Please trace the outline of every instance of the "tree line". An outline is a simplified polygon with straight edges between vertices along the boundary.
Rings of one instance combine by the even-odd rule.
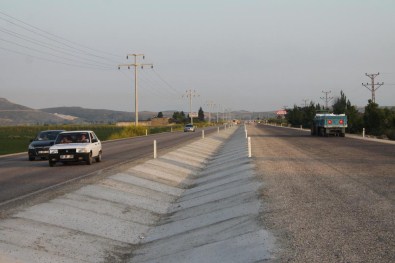
[[[191,120],[190,116],[185,114],[184,111],[177,111],[173,113],[172,118],[168,121],[171,123],[185,124],[190,122]],[[205,115],[203,110],[202,107],[200,107],[198,113],[198,117],[193,119],[194,122],[204,122],[205,120]],[[158,118],[162,118],[163,117],[163,113],[161,112],[159,112],[157,116]]]
[[[366,134],[368,134],[376,136],[387,137],[393,140],[395,139],[395,107],[388,108],[386,107],[379,107],[379,105],[371,100],[370,99],[364,109],[364,112],[359,112],[356,106],[353,106],[344,93],[341,90],[340,97],[336,98],[331,108],[334,114],[346,114],[348,121],[348,128],[345,130],[349,133],[362,133],[364,127]],[[287,113],[285,116],[287,123],[293,126],[303,126],[303,128],[310,128],[314,117],[316,113],[330,112],[324,106],[311,102],[309,106],[301,107],[294,105],[293,109],[286,109]]]

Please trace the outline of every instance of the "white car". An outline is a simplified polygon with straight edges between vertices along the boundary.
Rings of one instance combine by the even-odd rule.
[[[100,141],[93,131],[66,131],[58,134],[53,146],[49,147],[49,154],[48,158],[49,162],[49,166],[53,167],[58,161],[63,163],[70,162],[79,162],[83,161],[87,163],[85,164],[91,165],[94,158],[98,162],[100,162],[102,157],[102,146]]]
[[[184,127],[184,132],[195,132],[195,126],[192,124],[186,124]]]

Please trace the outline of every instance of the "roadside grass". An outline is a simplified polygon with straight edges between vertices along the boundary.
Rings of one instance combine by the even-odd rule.
[[[99,138],[102,141],[140,136],[147,134],[166,132],[182,130],[183,125],[178,125],[172,126],[173,128],[167,126],[165,127],[126,126],[124,127],[112,125],[38,125],[36,126],[10,126],[0,127],[0,155],[2,155],[23,152],[27,152],[28,146],[30,142],[40,131],[47,130],[90,130],[94,131]]]

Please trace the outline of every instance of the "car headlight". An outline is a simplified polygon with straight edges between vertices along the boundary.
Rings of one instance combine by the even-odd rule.
[[[58,154],[58,149],[50,149],[50,154]]]
[[[76,151],[76,153],[87,153],[90,151],[86,148],[77,148]]]
[[[34,146],[30,145],[29,144],[28,149],[30,149],[34,150],[36,148]]]

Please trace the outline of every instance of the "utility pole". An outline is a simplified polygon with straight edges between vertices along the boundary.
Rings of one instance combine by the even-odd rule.
[[[219,109],[220,105],[218,104],[219,105],[215,105],[216,111],[216,123],[220,122],[219,121]]]
[[[193,124],[193,117],[191,113],[192,113],[192,97],[195,97],[199,96],[196,92],[195,90],[191,90],[191,89],[186,91],[186,95],[182,96],[188,98],[189,98],[189,115],[191,120],[191,124]]]
[[[138,64],[137,61],[137,57],[141,56],[144,60],[145,58],[144,54],[127,54],[126,59],[130,58],[128,57],[130,56],[134,56],[134,63],[132,64],[122,64],[118,65],[118,69],[120,69],[122,67],[127,67],[129,70],[132,65],[134,68],[134,79],[135,99],[135,125],[137,128],[138,124],[138,86],[137,69],[138,65],[142,70],[144,67],[145,66],[151,66],[151,68],[153,68],[153,64],[146,64],[142,63]]]
[[[228,114],[228,118],[227,116],[228,120],[228,121],[232,121],[233,117],[231,111],[232,109],[231,108],[227,108]]]
[[[213,101],[209,101],[204,105],[207,105],[209,108],[209,123],[211,123],[211,112],[213,108],[215,105]]]
[[[224,105],[220,104],[219,107],[220,105],[220,109],[222,112],[222,122],[225,122],[225,109]]]
[[[224,106],[223,111],[225,123],[226,122],[230,121],[229,120],[229,117],[230,113],[229,115],[230,108],[225,108]]]
[[[285,119],[285,115],[287,114],[288,111],[287,110],[288,106],[287,105],[283,105],[283,107],[282,105],[283,111],[279,116],[281,119],[281,126],[283,121]],[[285,114],[283,113],[285,112]]]
[[[328,106],[328,102],[334,98],[332,97],[328,97],[328,94],[332,92],[330,91],[322,91],[322,93],[325,93],[325,97],[320,97],[321,99],[325,101],[325,108],[328,109],[329,109]]]
[[[372,95],[372,102],[375,103],[375,92],[380,86],[384,85],[384,82],[380,83],[376,83],[375,85],[374,81],[375,77],[376,77],[380,74],[379,73],[375,74],[369,74],[365,73],[365,75],[371,79],[371,84],[367,83],[366,84],[362,83],[362,85],[366,87],[367,89],[371,91]],[[371,88],[368,87],[371,86]]]
[[[307,103],[308,99],[303,99],[304,103],[304,107],[306,108],[307,107]]]

